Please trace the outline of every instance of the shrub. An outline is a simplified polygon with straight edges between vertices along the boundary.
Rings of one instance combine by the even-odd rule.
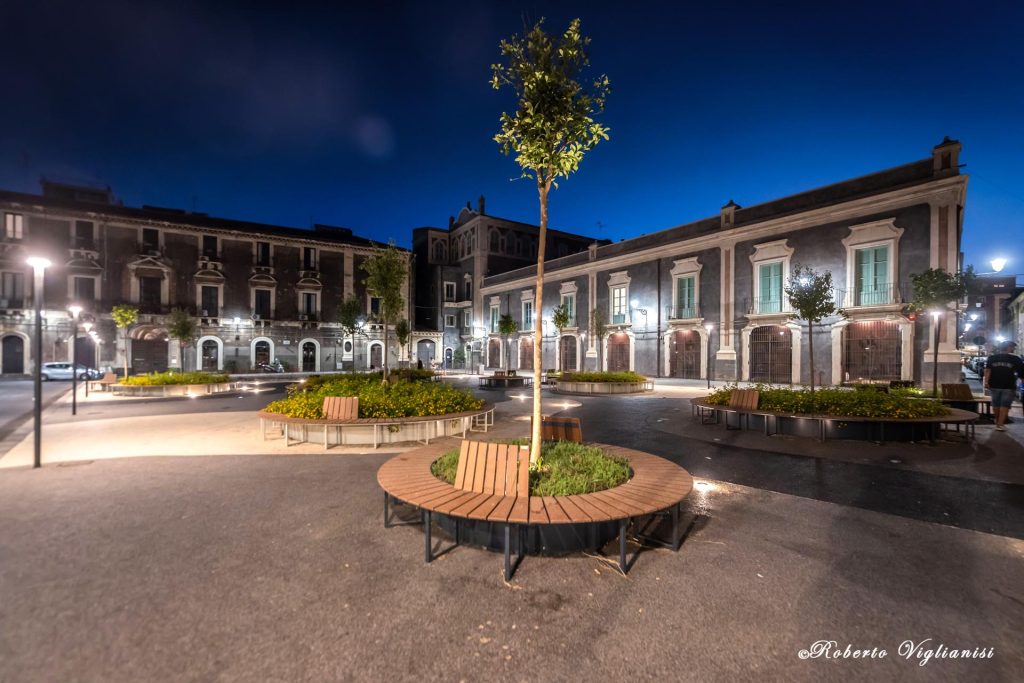
[[[562,374],[561,381],[577,382],[616,383],[639,382],[646,382],[646,377],[637,373],[629,371],[623,371],[615,372],[607,371],[605,372],[567,372]]]
[[[225,374],[202,372],[177,372],[170,371],[136,375],[121,379],[120,384],[134,386],[155,386],[168,385],[221,383],[230,381],[229,375]]]
[[[917,398],[914,389],[899,389],[888,392],[854,390],[838,388],[824,388],[814,392],[763,385],[756,385],[759,395],[759,408],[767,411],[794,414],[810,414],[855,417],[888,417],[894,419],[905,419],[946,415],[951,411],[939,402]],[[728,405],[731,392],[735,385],[730,385],[713,391],[705,400],[712,405]]]
[[[443,383],[402,381],[385,384],[380,381],[380,373],[367,373],[358,375],[334,376],[310,376],[305,382],[292,387],[287,398],[272,402],[265,407],[264,411],[304,419],[322,419],[323,397],[328,396],[357,396],[359,400],[359,417],[382,419],[398,417],[441,415],[477,410],[484,405],[484,401],[467,392]]]
[[[530,496],[576,495],[604,490],[623,484],[629,477],[628,461],[604,454],[599,448],[570,442],[544,442],[541,448],[542,467],[530,473]],[[431,471],[434,476],[450,484],[455,482],[459,453],[458,448],[446,452],[431,464]]]

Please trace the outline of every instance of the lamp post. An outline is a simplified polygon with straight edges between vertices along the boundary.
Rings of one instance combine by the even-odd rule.
[[[938,376],[938,371],[937,362],[939,341],[940,337],[939,320],[941,316],[941,311],[937,310],[933,310],[929,312],[931,316],[934,330],[933,349],[933,392],[936,397],[940,394],[937,380]]]
[[[95,345],[96,338],[96,334],[92,329],[93,323],[88,321],[83,323],[83,327],[86,332],[93,340]],[[87,377],[85,385],[86,389],[85,394],[86,398],[88,398],[89,392],[89,383]],[[95,358],[90,360],[90,365],[92,361],[96,359]]]
[[[34,455],[33,468],[41,468],[41,408],[42,400],[41,377],[42,355],[42,312],[44,277],[45,269],[52,264],[49,260],[42,257],[35,256],[27,259],[27,264],[33,267],[34,275],[34,284],[33,288],[35,323],[34,355],[35,359],[34,378]]]
[[[77,336],[79,316],[83,308],[78,305],[71,305],[68,310],[72,318],[72,387],[73,391],[72,398],[72,415],[77,415],[77,377],[78,373],[77,352]],[[88,386],[88,381],[85,385]]]
[[[711,390],[711,337],[714,326],[712,323],[706,323],[704,326],[707,332],[707,361],[706,365],[707,389]]]

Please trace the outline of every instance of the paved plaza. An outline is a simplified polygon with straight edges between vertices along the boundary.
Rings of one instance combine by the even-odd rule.
[[[681,551],[642,550],[627,577],[598,554],[527,558],[509,584],[502,580],[500,555],[465,546],[448,550],[452,539],[436,533],[438,560],[423,563],[423,532],[416,524],[384,530],[376,469],[397,451],[290,447],[257,437],[258,423],[244,398],[168,403],[149,415],[111,416],[96,402],[72,422],[59,401],[47,411],[46,467],[24,468],[20,441],[0,461],[0,680],[11,681],[266,680],[563,680],[629,678],[644,680],[1015,680],[1024,665],[1020,628],[1024,620],[1024,540],[1019,473],[1007,459],[1024,457],[1015,439],[980,426],[975,444],[825,444],[786,438],[765,443],[692,420],[686,398],[704,393],[699,387],[661,383],[654,395],[641,398],[583,398],[546,395],[547,409],[582,416],[586,438],[650,450],[685,465],[702,484],[689,499]],[[497,406],[498,424],[486,439],[525,434],[530,403],[516,391],[487,393]],[[822,639],[857,650],[886,650],[886,656],[866,659],[800,658]],[[953,650],[993,648],[992,658],[957,660],[937,657],[940,644]],[[931,639],[907,659],[899,650]],[[206,455],[184,456],[201,443]]]

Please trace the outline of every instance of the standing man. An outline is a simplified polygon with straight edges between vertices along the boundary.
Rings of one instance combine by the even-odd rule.
[[[984,371],[984,388],[990,390],[997,431],[1005,431],[1004,425],[1013,402],[1018,378],[1024,378],[1024,361],[1015,354],[1017,345],[1012,340],[1002,344],[1002,352],[989,356]]]

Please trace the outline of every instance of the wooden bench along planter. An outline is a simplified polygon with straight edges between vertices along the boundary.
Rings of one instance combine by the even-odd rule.
[[[565,441],[577,443],[583,443],[581,424],[580,419],[575,417],[551,416],[542,416],[541,441]]]
[[[653,391],[655,385],[651,379],[640,382],[594,382],[564,381],[560,379],[555,381],[555,392],[562,394],[577,394],[586,395],[631,394],[649,392]]]
[[[197,396],[231,392],[237,390],[239,384],[235,382],[219,382],[217,383],[193,384],[143,385],[127,385],[119,383],[114,383],[109,386],[114,394],[141,397]]]
[[[785,433],[780,427],[780,423],[805,421],[816,423],[818,440],[824,442],[827,437],[827,427],[835,422],[844,425],[863,425],[869,433],[877,433],[877,439],[864,439],[886,442],[886,427],[910,426],[924,429],[930,442],[934,444],[937,439],[939,431],[946,425],[955,425],[957,432],[962,424],[965,428],[965,434],[968,439],[974,437],[974,427],[979,417],[977,413],[952,408],[949,415],[905,419],[782,413],[762,410],[755,407],[747,408],[732,405],[722,406],[707,404],[704,399],[692,399],[691,406],[695,414],[699,414],[704,424],[717,423],[719,414],[726,414],[726,429],[742,429],[742,419],[746,419],[748,430],[750,415],[763,418],[764,436],[781,433]],[[731,412],[739,415],[736,427],[729,427],[728,416]]]
[[[680,542],[679,527],[679,508],[692,489],[693,478],[683,468],[659,457],[626,448],[598,445],[608,454],[627,458],[633,475],[625,484],[601,492],[568,496],[529,497],[528,480],[528,450],[521,446],[462,441],[456,484],[450,485],[436,478],[430,471],[431,464],[451,446],[439,444],[397,456],[384,463],[378,471],[377,480],[384,492],[384,527],[391,527],[391,502],[402,502],[420,509],[425,532],[425,558],[428,563],[433,559],[431,528],[433,514],[450,517],[456,520],[455,543],[460,543],[459,523],[467,521],[500,525],[504,535],[504,575],[509,580],[525,553],[524,533],[530,528],[611,523],[618,524],[619,566],[624,573],[629,570],[626,554],[627,530],[634,520],[668,512],[672,521],[672,537],[667,541],[644,536],[647,541],[678,550]],[[517,562],[511,564],[512,535],[516,537]]]
[[[314,419],[288,417],[275,413],[259,411],[261,438],[266,441],[268,428],[278,430],[285,440],[286,445],[309,442],[309,428],[322,431],[325,451],[331,445],[372,445],[376,449],[380,444],[413,441],[429,444],[432,439],[460,435],[464,438],[469,432],[486,432],[494,423],[494,406],[486,403],[481,409],[444,415],[391,418],[353,418],[347,417]],[[331,444],[328,438],[329,429],[337,434],[336,443]],[[392,438],[395,433],[400,434],[405,438]]]
[[[115,373],[110,372],[103,374],[103,377],[97,380],[89,380],[89,388],[92,390],[100,389],[98,390],[105,391],[110,386],[118,384],[118,379]]]

